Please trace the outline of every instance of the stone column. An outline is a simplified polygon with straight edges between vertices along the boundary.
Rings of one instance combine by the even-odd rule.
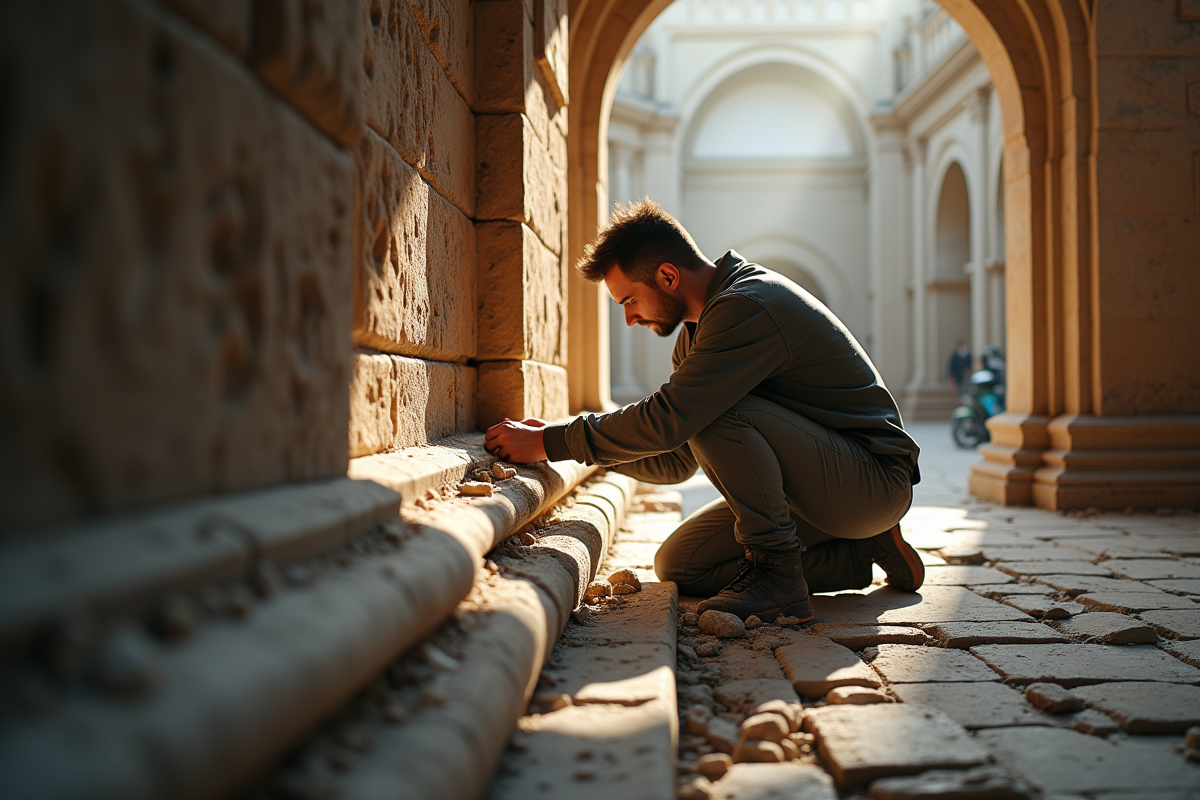
[[[478,424],[481,429],[505,417],[565,417],[569,407],[566,364],[568,344],[566,230],[567,37],[566,0],[540,0],[529,5],[521,0],[489,0],[476,4],[476,157],[479,312],[478,321]]]
[[[871,333],[870,354],[886,385],[894,392],[902,391],[910,371],[907,342],[909,326],[906,288],[910,275],[908,245],[904,171],[903,130],[895,117],[889,114],[875,114],[870,120],[876,132],[877,148],[869,177],[870,195],[870,219]]]
[[[911,223],[911,269],[910,288],[912,295],[912,308],[911,333],[913,364],[902,403],[902,411],[906,419],[920,418],[920,402],[922,391],[928,387],[931,375],[936,375],[937,366],[928,362],[928,332],[926,314],[926,296],[928,232],[928,223],[925,212],[927,204],[926,170],[926,139],[911,140],[906,146],[905,153],[911,172]]]
[[[971,235],[970,248],[971,254],[968,270],[970,281],[971,328],[970,332],[972,353],[977,357],[987,345],[992,344],[989,340],[988,276],[985,265],[986,253],[989,186],[987,163],[988,141],[988,97],[990,89],[985,87],[976,91],[968,101],[968,116],[976,138],[977,158],[971,196]]]

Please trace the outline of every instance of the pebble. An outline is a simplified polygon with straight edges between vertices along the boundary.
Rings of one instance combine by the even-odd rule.
[[[111,632],[101,644],[97,655],[96,676],[102,688],[110,693],[126,696],[136,696],[144,694],[152,688],[157,681],[159,673],[157,654],[151,640],[139,629],[131,625],[121,625]]]
[[[713,746],[715,750],[726,753],[732,753],[739,740],[739,727],[728,720],[721,717],[713,717],[708,724],[705,736],[709,744]]]
[[[514,468],[507,467],[500,463],[497,462],[493,464],[492,471],[493,476],[495,479],[502,480],[516,477],[518,471]]]
[[[680,696],[689,703],[700,703],[710,706],[714,703],[713,690],[708,684],[697,684],[688,687],[680,692]]]
[[[677,646],[677,651],[678,655],[683,657],[684,660],[695,662],[699,659],[698,658],[696,650],[687,644],[679,643]]]
[[[755,615],[750,615],[745,621],[745,628],[748,630],[758,629],[763,624],[759,617]]]
[[[611,592],[611,586],[605,583],[597,582],[593,582],[587,588],[584,594],[585,600],[593,601],[601,598],[610,596]]]
[[[637,593],[641,591],[640,587],[624,583],[612,584],[612,595],[627,595]]]
[[[1038,708],[1052,714],[1059,714],[1075,712],[1083,709],[1083,702],[1064,688],[1056,684],[1039,682],[1031,684],[1025,688],[1025,696],[1028,701]]]
[[[850,686],[842,686],[830,690],[825,697],[826,701],[831,704],[847,704],[864,705],[889,702],[889,698],[883,691],[866,687]]]
[[[732,765],[732,758],[724,753],[710,753],[699,757],[695,763],[695,771],[711,780],[717,780],[726,774]]]
[[[742,722],[740,735],[743,740],[760,740],[772,742],[778,742],[786,737],[790,730],[789,720],[778,714],[768,712],[755,714]]]
[[[182,594],[172,594],[164,598],[157,612],[154,623],[155,630],[163,637],[170,640],[179,640],[187,637],[194,631],[200,619],[201,611],[197,603],[191,598]]]
[[[457,488],[460,496],[472,496],[485,497],[492,496],[495,488],[492,484],[479,481],[466,481]]]
[[[492,483],[493,480],[491,472],[485,469],[477,469],[472,474],[474,481],[488,483]]]
[[[804,715],[803,708],[799,704],[789,703],[783,700],[775,699],[761,703],[753,710],[753,715],[766,714],[773,714],[782,718],[786,724],[788,733],[799,731],[802,724]]]
[[[707,706],[699,705],[695,705],[688,709],[684,718],[684,729],[687,734],[703,736],[707,733],[709,720],[712,718],[712,712]]]
[[[490,559],[485,559],[484,566],[487,571],[492,574],[497,574],[500,570],[499,566],[494,560]]]
[[[641,581],[633,570],[627,569],[623,569],[613,573],[608,578],[608,582],[613,585],[628,585],[634,587],[636,591],[640,591],[642,587]]]
[[[737,744],[732,755],[733,763],[783,763],[786,759],[782,747],[776,742],[757,740],[742,740]]]
[[[781,627],[790,627],[799,625],[801,621],[798,617],[792,616],[780,616],[774,622]]]
[[[690,627],[694,627],[698,626],[699,616],[695,611],[687,611],[682,616],[682,625]]]
[[[695,650],[699,657],[710,658],[719,656],[720,652],[720,649],[718,645],[712,642],[705,642],[698,645]]]
[[[703,613],[699,619],[699,628],[701,632],[723,638],[739,638],[747,636],[744,622],[734,614],[714,610],[710,610]]]
[[[690,779],[678,786],[677,795],[678,800],[708,800],[713,797],[713,790],[711,782],[703,774]]]

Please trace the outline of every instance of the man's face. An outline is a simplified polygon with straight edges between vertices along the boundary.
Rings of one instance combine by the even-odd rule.
[[[682,299],[656,285],[652,286],[628,279],[619,267],[613,267],[607,274],[604,281],[613,299],[623,307],[627,326],[639,324],[650,328],[661,337],[671,336],[686,315],[686,304]]]

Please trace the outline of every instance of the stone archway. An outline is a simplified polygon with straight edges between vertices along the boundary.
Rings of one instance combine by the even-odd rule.
[[[1094,413],[1092,391],[1098,334],[1093,327],[1095,311],[1096,225],[1095,159],[1097,130],[1093,114],[1096,86],[1095,32],[1089,4],[1067,0],[940,0],[944,8],[962,25],[990,71],[1001,109],[1006,231],[1006,350],[1009,357],[1009,412],[992,420],[993,442],[973,471],[971,491],[1003,503],[1032,503],[1034,475],[1049,444],[1048,422],[1057,415]],[[569,251],[573,260],[595,233],[606,204],[606,119],[622,64],[639,36],[669,0],[582,0],[572,8],[571,32],[570,225]],[[576,279],[571,288],[571,310],[575,321],[571,352],[575,406],[596,405],[605,400],[602,382],[593,376],[604,346],[602,295]],[[1038,500],[1053,507],[1056,501]]]

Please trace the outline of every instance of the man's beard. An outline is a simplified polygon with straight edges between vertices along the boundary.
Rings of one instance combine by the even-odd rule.
[[[655,312],[661,318],[653,320],[641,320],[638,324],[649,327],[660,337],[668,337],[673,333],[682,321],[687,309],[684,301],[666,292],[656,285],[655,289],[658,297],[658,307]]]

